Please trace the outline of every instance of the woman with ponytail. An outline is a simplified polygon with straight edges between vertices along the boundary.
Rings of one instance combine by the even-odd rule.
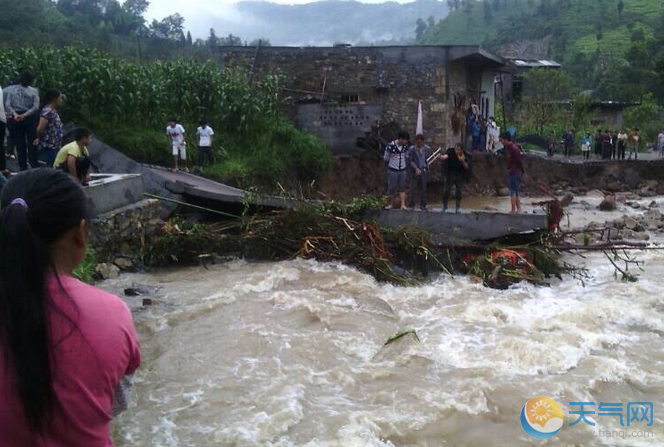
[[[26,172],[13,177],[3,189],[0,204],[0,446],[25,447],[110,447],[109,425],[115,406],[119,403],[118,391],[140,364],[139,344],[129,309],[119,298],[78,281],[71,276],[74,269],[84,259],[87,242],[87,200],[83,189],[66,173],[52,169],[40,169]]]

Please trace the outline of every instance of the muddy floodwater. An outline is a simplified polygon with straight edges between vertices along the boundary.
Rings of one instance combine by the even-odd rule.
[[[155,288],[153,305],[142,307],[142,297],[123,297],[132,308],[141,339],[143,360],[130,409],[113,423],[113,436],[117,447],[259,446],[300,447],[457,446],[539,446],[664,445],[664,252],[650,251],[637,254],[645,264],[637,283],[624,283],[614,277],[614,270],[601,253],[567,260],[591,268],[592,277],[584,284],[574,279],[554,280],[549,288],[520,284],[503,291],[488,289],[466,277],[438,276],[415,288],[378,283],[371,277],[347,266],[304,260],[256,264],[238,260],[215,266],[126,275],[100,286],[121,296],[124,288],[136,283]],[[629,402],[654,402],[654,423],[631,426],[649,432],[648,438],[606,438],[598,430],[625,430],[617,417],[588,416],[594,427],[583,422],[568,427],[579,416],[568,415],[574,401],[601,402],[623,403],[623,414]],[[530,438],[522,429],[518,417],[526,401],[537,396],[553,397],[563,409],[566,423],[555,437],[545,442]],[[587,205],[574,204],[572,217],[578,224],[615,218],[627,211],[604,214],[593,210],[598,198],[586,198]],[[414,328],[421,342],[401,341],[388,352],[380,352],[384,343],[394,332]]]

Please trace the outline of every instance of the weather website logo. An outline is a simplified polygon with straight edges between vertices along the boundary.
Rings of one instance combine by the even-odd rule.
[[[532,399],[527,402],[522,409],[520,419],[522,427],[527,434],[532,437],[539,440],[543,440],[551,438],[559,432],[563,425],[564,417],[563,411],[556,401],[547,397],[540,396]]]

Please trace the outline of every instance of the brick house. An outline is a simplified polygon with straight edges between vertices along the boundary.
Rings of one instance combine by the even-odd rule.
[[[416,125],[418,101],[423,101],[424,129],[429,145],[448,147],[466,139],[465,113],[473,103],[486,118],[494,114],[494,77],[504,64],[503,59],[487,52],[478,46],[414,46],[358,47],[341,45],[333,47],[219,47],[219,56],[225,66],[240,66],[249,70],[250,81],[259,79],[267,74],[278,74],[283,77],[282,94],[289,100],[291,116],[301,128],[317,135],[327,144],[335,155],[358,153],[357,139],[365,136],[375,124],[393,122],[414,135]]]

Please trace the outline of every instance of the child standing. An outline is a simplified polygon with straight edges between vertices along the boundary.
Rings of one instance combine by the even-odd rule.
[[[591,139],[590,134],[586,134],[582,139],[582,147],[581,145],[582,154],[584,159],[589,159],[591,147]]]
[[[196,132],[199,137],[199,165],[201,169],[204,167],[206,157],[210,165],[214,164],[213,163],[212,148],[212,141],[214,133],[213,129],[207,125],[207,120],[202,120]]]
[[[178,124],[176,118],[170,118],[166,130],[166,134],[171,142],[172,152],[174,163],[174,169],[176,172],[179,168],[179,161],[181,160],[184,166],[184,170],[188,172],[186,157],[186,153],[185,130],[182,125]]]

